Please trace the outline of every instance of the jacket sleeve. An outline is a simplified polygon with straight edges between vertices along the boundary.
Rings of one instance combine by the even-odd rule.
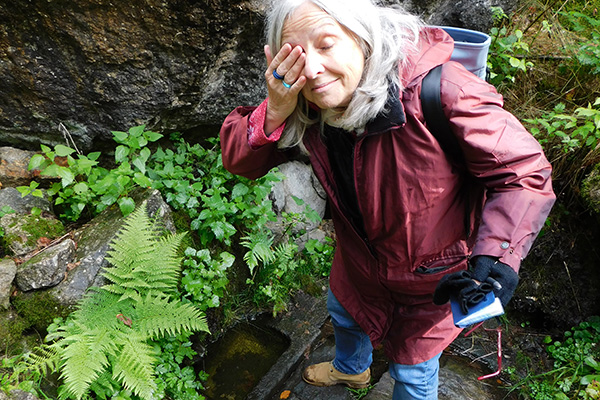
[[[238,107],[226,117],[220,131],[223,165],[229,172],[251,179],[256,179],[265,175],[274,167],[288,160],[285,153],[278,150],[277,145],[278,135],[272,135],[267,139],[262,130],[262,122],[256,124],[259,131],[253,133],[252,124],[248,123],[254,111],[260,111],[260,107]],[[250,146],[250,135],[255,138],[254,145]]]
[[[458,138],[466,160],[467,169],[486,187],[486,198],[482,209],[480,225],[476,234],[472,255],[495,256],[518,272],[522,258],[526,256],[543,225],[555,200],[551,182],[551,166],[538,142],[510,112],[503,110],[503,99],[492,86],[466,72],[461,65],[451,62],[444,66],[442,76],[442,103],[453,131]]]

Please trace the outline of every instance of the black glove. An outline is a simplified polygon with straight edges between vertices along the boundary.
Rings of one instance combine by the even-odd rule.
[[[433,303],[437,305],[442,305],[448,302],[451,296],[455,297],[459,304],[463,313],[468,313],[468,309],[481,302],[492,289],[491,285],[487,283],[477,284],[470,271],[461,271],[445,275],[438,284],[434,293]]]
[[[473,279],[482,282],[487,282],[492,283],[494,293],[500,300],[504,308],[512,297],[517,286],[519,279],[518,274],[509,266],[492,257],[482,255],[478,256],[471,260],[472,275]],[[499,286],[487,279],[491,278],[497,282]]]

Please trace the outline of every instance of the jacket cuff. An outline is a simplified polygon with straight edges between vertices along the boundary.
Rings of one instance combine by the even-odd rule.
[[[285,122],[273,132],[268,137],[264,131],[264,127],[268,102],[268,98],[262,102],[260,106],[255,109],[250,116],[248,122],[248,142],[250,147],[255,150],[267,144],[277,142],[280,138],[285,126]]]
[[[508,265],[518,273],[522,259],[521,256],[521,251],[516,248],[521,246],[510,243],[510,241],[504,241],[496,239],[485,239],[476,243],[470,256],[473,257],[484,255],[498,258],[500,262]]]

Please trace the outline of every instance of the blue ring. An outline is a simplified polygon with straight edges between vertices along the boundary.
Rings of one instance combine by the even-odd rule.
[[[279,80],[283,80],[284,78],[284,76],[279,75],[276,70],[275,68],[272,73],[275,78]]]
[[[283,86],[287,88],[288,89],[289,89],[293,86],[289,84],[288,84],[284,81],[282,79],[282,82]]]

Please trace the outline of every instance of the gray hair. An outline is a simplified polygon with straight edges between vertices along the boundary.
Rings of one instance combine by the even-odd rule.
[[[266,40],[274,56],[282,47],[281,37],[285,21],[300,5],[309,1],[321,8],[341,25],[350,31],[357,40],[365,56],[365,64],[361,81],[347,108],[336,114],[335,110],[329,110],[316,120],[309,117],[309,109],[307,101],[299,94],[298,104],[294,112],[288,117],[284,131],[278,146],[284,148],[298,145],[304,150],[302,139],[307,127],[320,121],[322,123],[336,119],[335,125],[346,130],[362,130],[368,122],[384,111],[390,87],[394,86],[403,91],[403,85],[399,78],[399,68],[405,67],[408,53],[415,49],[422,24],[419,18],[410,14],[397,7],[392,8],[379,6],[371,0],[274,0],[267,15],[266,26]]]

